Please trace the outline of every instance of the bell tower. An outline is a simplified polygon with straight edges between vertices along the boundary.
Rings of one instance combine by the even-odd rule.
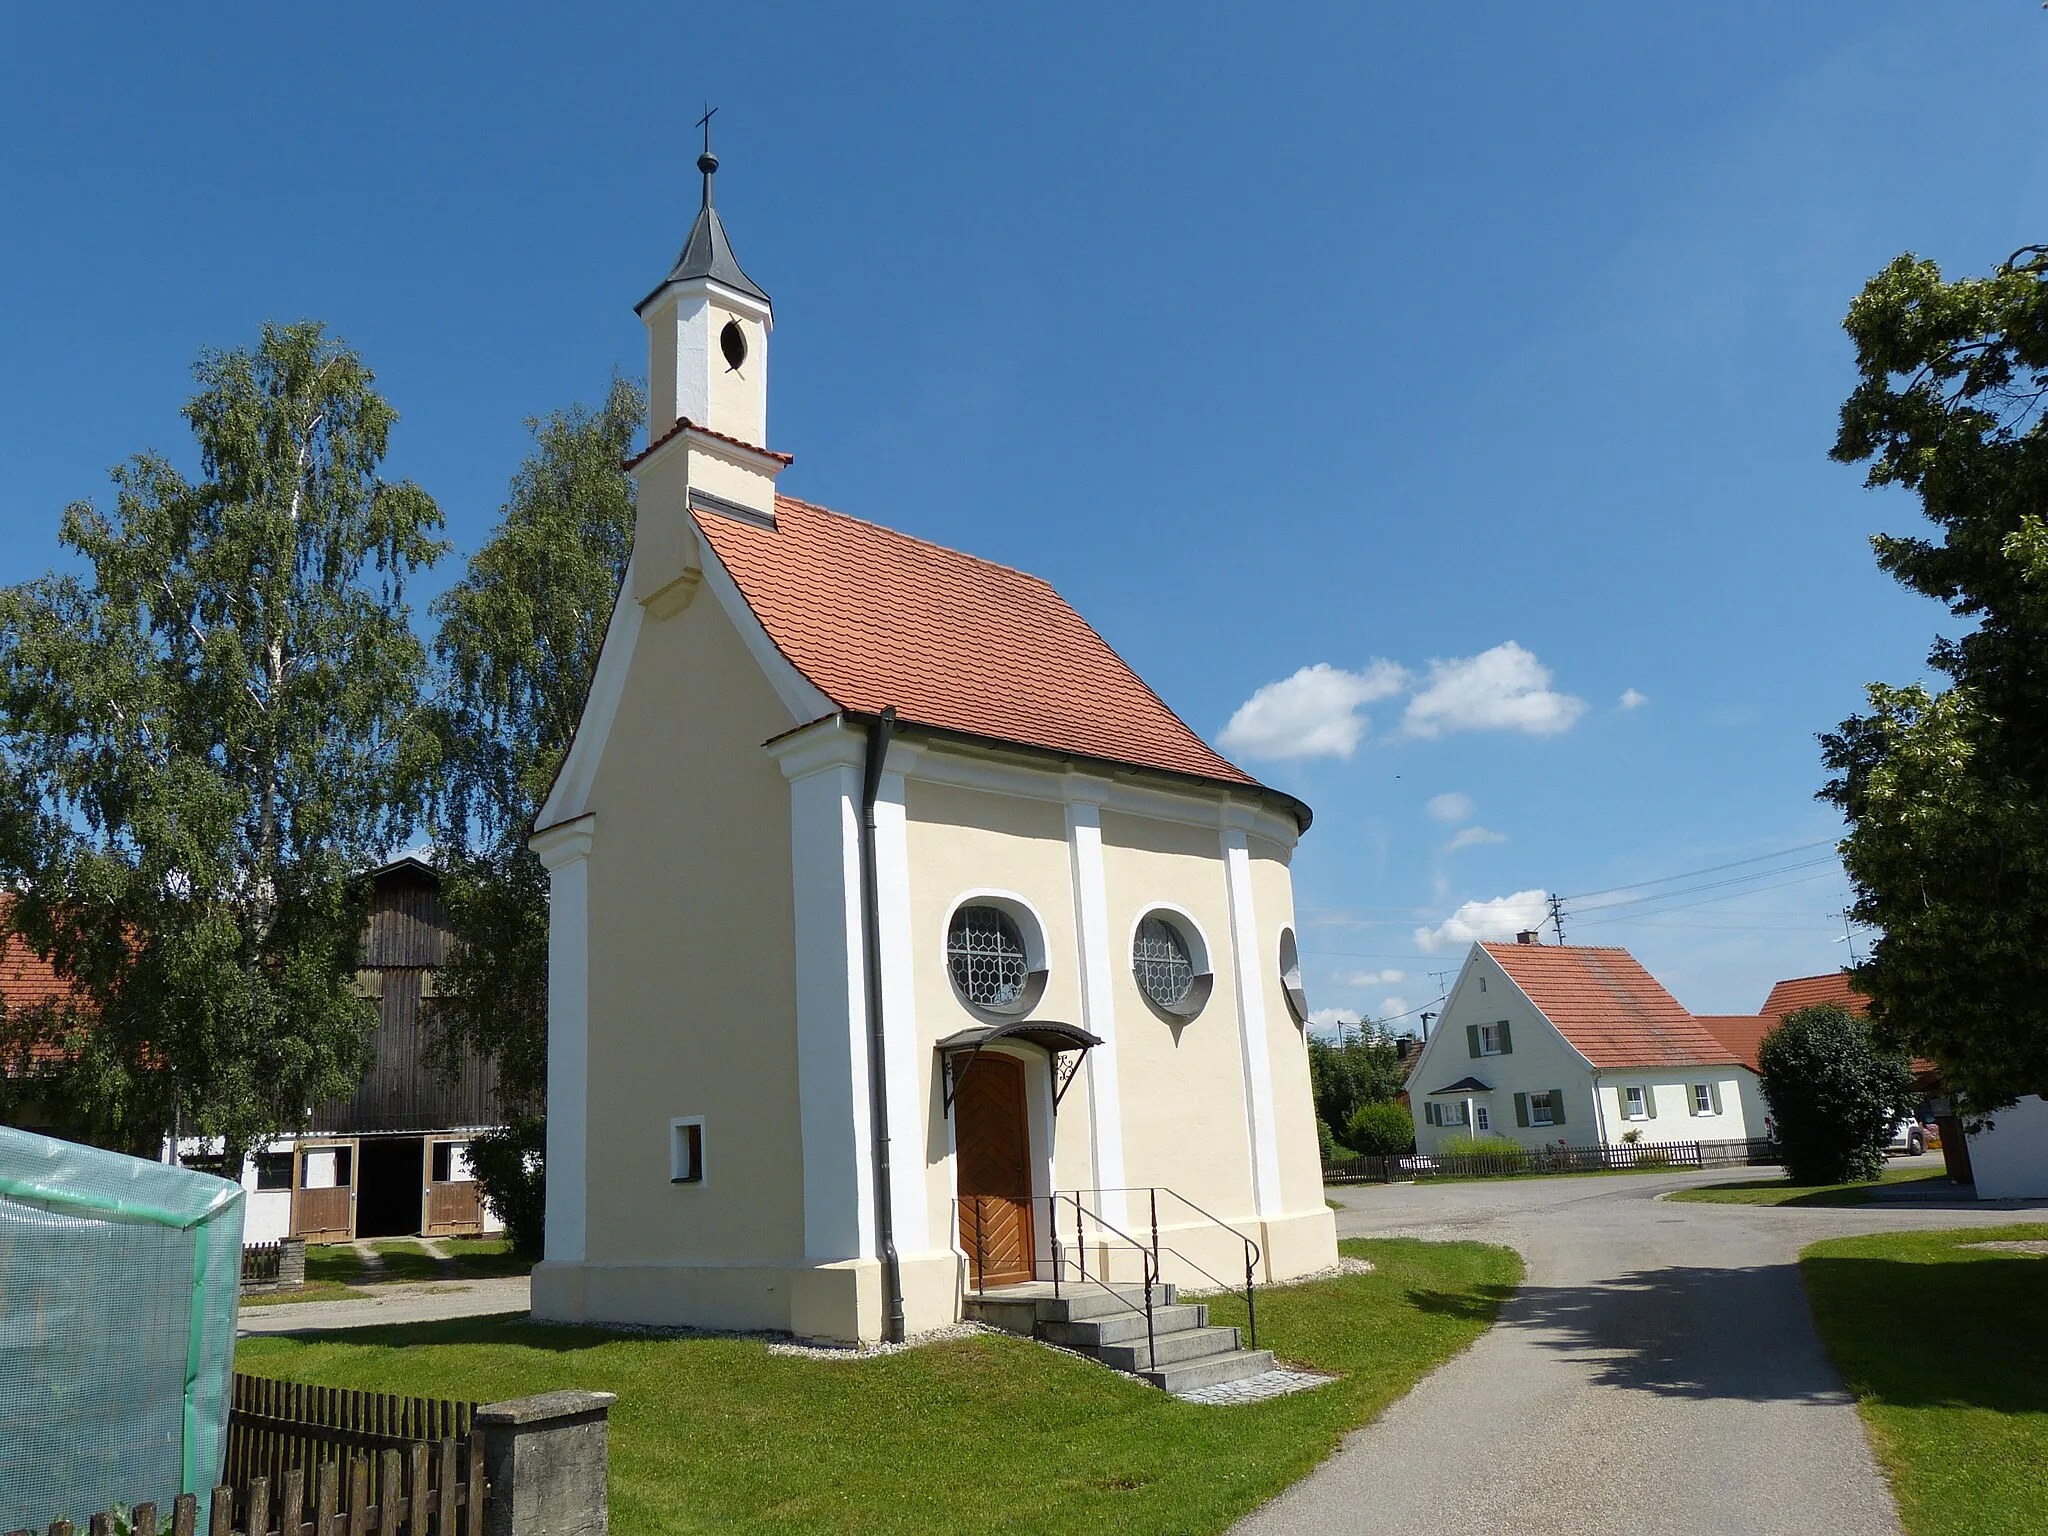
[[[772,301],[740,268],[714,204],[713,181],[720,162],[710,149],[708,110],[703,151],[697,162],[702,179],[702,201],[680,256],[662,282],[636,307],[649,336],[648,448],[631,467],[641,483],[639,529],[636,536],[634,595],[660,618],[686,605],[698,575],[692,517],[706,512],[774,526],[774,480],[790,459],[767,448],[767,350],[773,321]]]

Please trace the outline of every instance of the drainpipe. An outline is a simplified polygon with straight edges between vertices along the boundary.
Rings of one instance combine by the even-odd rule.
[[[897,716],[892,704],[869,722],[862,793],[860,847],[871,1106],[874,1142],[876,1220],[887,1310],[883,1336],[887,1342],[901,1342],[905,1336],[905,1317],[899,1259],[894,1236],[879,915],[875,806],[883,767]]]

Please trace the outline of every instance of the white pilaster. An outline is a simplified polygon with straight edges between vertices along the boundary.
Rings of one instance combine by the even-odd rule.
[[[930,1248],[926,1167],[926,1113],[920,1086],[921,1059],[916,1018],[908,839],[903,766],[915,760],[915,749],[893,745],[886,761],[894,766],[881,775],[875,808],[878,920],[884,1025],[884,1068],[891,1142],[891,1201],[897,1252],[918,1253]]]
[[[1126,1226],[1125,1171],[1112,980],[1113,953],[1110,943],[1099,802],[1070,796],[1085,795],[1096,786],[1083,782],[1073,785],[1065,810],[1081,969],[1082,1027],[1101,1038],[1102,1044],[1087,1052],[1086,1067],[1090,1098],[1091,1166],[1094,1185],[1102,1191],[1100,1213],[1113,1225]]]
[[[587,1149],[589,1059],[589,896],[588,861],[594,836],[595,815],[585,814],[537,834],[530,843],[550,874],[548,1028],[545,1258],[551,1261],[581,1261],[586,1257]]]
[[[1262,1217],[1282,1209],[1275,1109],[1265,1001],[1266,960],[1262,951],[1254,907],[1247,835],[1242,828],[1227,827],[1222,834],[1240,1034],[1255,1212]]]
[[[858,772],[828,738],[814,744],[829,750],[787,754],[781,765],[790,778],[797,1011],[799,1112],[804,1168],[805,1252],[810,1259],[828,1261],[876,1255],[870,1099],[864,1002],[865,972],[861,925]]]

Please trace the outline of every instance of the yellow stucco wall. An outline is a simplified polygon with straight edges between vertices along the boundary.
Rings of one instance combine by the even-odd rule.
[[[788,725],[788,716],[717,602],[702,592],[683,612],[663,622],[645,622],[589,803],[597,821],[590,859],[587,1257],[589,1262],[799,1260],[803,1252],[801,1141],[797,1129],[789,790],[761,743]],[[671,1118],[704,1115],[704,1183],[671,1184],[668,1143]]]

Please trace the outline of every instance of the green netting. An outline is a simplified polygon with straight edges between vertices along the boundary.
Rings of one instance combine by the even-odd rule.
[[[244,1199],[240,1185],[207,1175],[0,1126],[0,1532],[67,1518],[79,1524],[110,1505],[154,1501],[166,1507],[177,1492],[209,1490],[222,1472],[238,1298]]]

